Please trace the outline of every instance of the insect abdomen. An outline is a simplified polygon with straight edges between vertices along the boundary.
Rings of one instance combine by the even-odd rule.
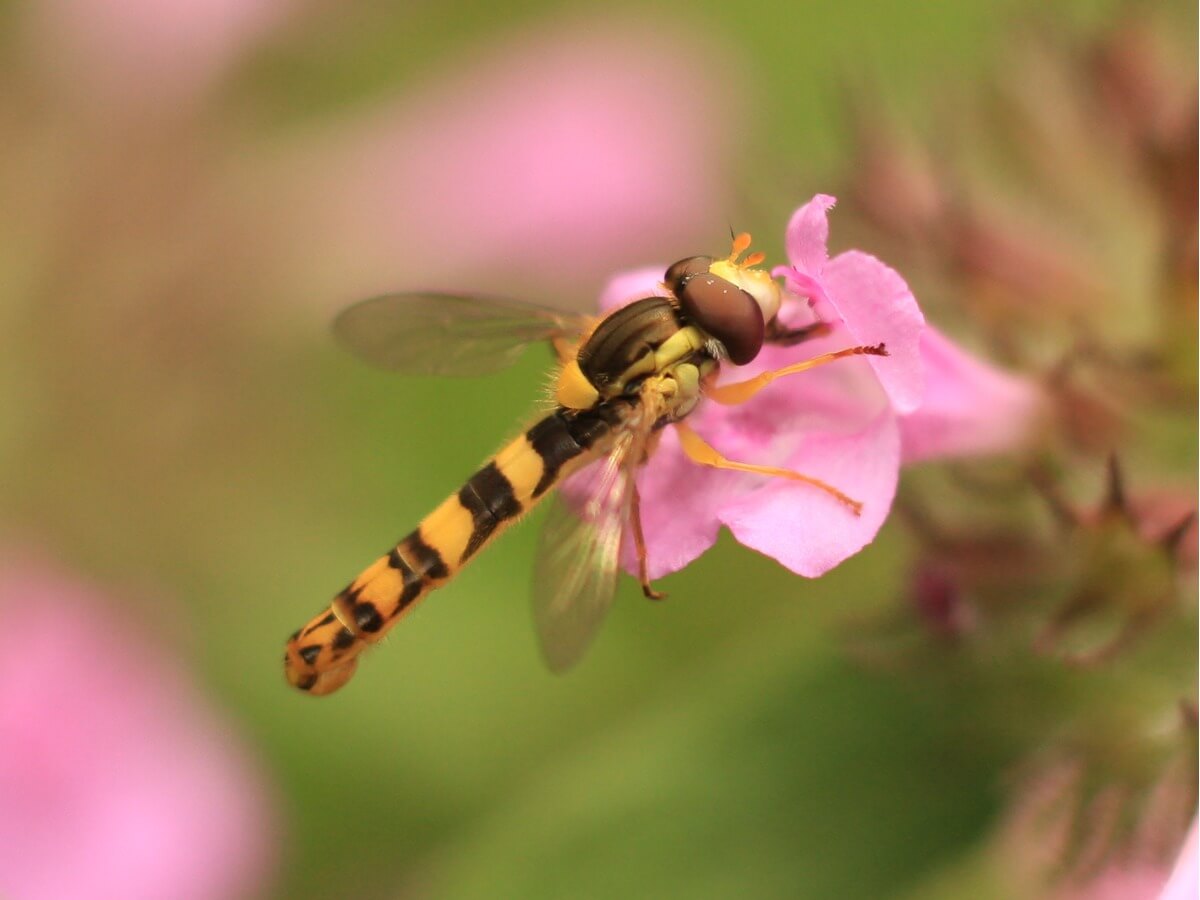
[[[532,507],[564,477],[595,457],[598,446],[611,432],[616,406],[605,403],[591,410],[555,410],[501,450],[456,493],[445,500],[387,554],[376,560],[334,599],[329,608],[290,638],[285,655],[285,673],[290,684],[313,695],[331,694],[348,681],[356,669],[358,654],[368,645],[380,641],[387,631],[428,592],[446,582],[491,540]]]

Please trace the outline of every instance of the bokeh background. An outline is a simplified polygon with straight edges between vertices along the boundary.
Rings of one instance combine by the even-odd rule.
[[[526,603],[539,515],[506,537],[396,630],[345,691],[320,701],[288,690],[279,671],[283,640],[527,420],[543,391],[548,360],[537,351],[503,374],[477,382],[400,379],[369,370],[334,346],[327,323],[340,306],[385,289],[481,289],[585,309],[614,272],[724,248],[732,225],[778,260],[788,213],[818,191],[841,195],[833,245],[865,247],[898,267],[941,327],[994,361],[1045,377],[1056,353],[1019,278],[1076,303],[1057,323],[1160,338],[1176,368],[1171,403],[1130,444],[1140,480],[1195,508],[1195,8],[1191,3],[702,2],[683,4],[316,3],[297,0],[23,0],[0,13],[0,629],[0,890],[13,897],[1011,897],[1069,889],[1025,878],[1033,838],[1020,830],[1021,774],[1079,707],[1119,695],[1133,709],[1195,707],[1195,598],[1154,647],[1154,665],[1095,676],[1048,664],[1024,641],[969,658],[910,623],[917,540],[898,515],[869,549],[820,580],[807,582],[728,540],[663,584],[670,600],[650,605],[627,583],[590,657],[564,679],[541,665]],[[1183,101],[1183,126],[1162,125],[1183,149],[1178,218],[1150,216],[1134,170],[1102,163],[1120,136],[1087,127],[1104,109],[1074,107],[1068,75],[1104,46],[1158,77],[1134,111],[1170,96]],[[1014,241],[981,230],[955,263],[996,276],[967,300],[914,230],[955,187],[996,198]],[[1173,246],[1182,288],[1163,315],[1138,282],[1162,246]],[[1065,477],[1065,491],[1089,498],[1101,488],[1105,447]],[[990,182],[934,184],[952,157],[995,175]],[[1004,186],[1044,162],[1052,191]],[[925,502],[963,502],[922,471]],[[1014,97],[1039,100],[1041,121],[1020,120]],[[1138,871],[1146,892],[1170,856]],[[1105,412],[1077,406],[1089,432]],[[917,145],[930,165],[906,169]]]

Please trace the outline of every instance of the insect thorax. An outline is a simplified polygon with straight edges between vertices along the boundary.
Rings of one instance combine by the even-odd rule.
[[[583,374],[604,397],[624,392],[629,381],[654,373],[654,351],[683,328],[676,309],[666,297],[650,297],[636,301],[613,312],[599,324],[579,350],[577,360]]]
[[[675,404],[683,394],[698,396],[698,388],[692,384],[714,370],[721,352],[716,340],[698,327],[685,321],[672,298],[650,297],[636,301],[609,314],[588,337],[576,355],[560,372],[556,394],[559,403],[566,408],[583,409],[619,396],[637,394],[650,387],[661,395],[659,406],[672,421],[687,414],[695,404],[694,399],[676,411]]]

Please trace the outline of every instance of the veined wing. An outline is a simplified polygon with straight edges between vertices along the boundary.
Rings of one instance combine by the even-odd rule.
[[[605,458],[571,477],[586,487],[583,500],[573,491],[571,499],[561,490],[556,493],[540,536],[534,572],[533,599],[534,617],[542,653],[551,671],[562,673],[577,663],[589,647],[612,602],[619,579],[621,549],[631,508],[633,480],[653,422],[643,413],[640,426],[623,429]]]
[[[333,331],[342,344],[368,363],[401,373],[427,375],[482,375],[511,365],[529,344],[542,341],[573,340],[583,333],[591,321],[585,316],[508,299],[438,293],[395,293],[364,300],[342,311],[334,320]]]

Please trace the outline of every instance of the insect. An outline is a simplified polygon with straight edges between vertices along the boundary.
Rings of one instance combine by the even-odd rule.
[[[662,598],[649,581],[635,473],[653,452],[663,427],[676,427],[684,453],[697,464],[805,482],[834,496],[856,515],[861,505],[829,484],[796,472],[725,459],[685,422],[703,399],[730,405],[745,402],[773,380],[854,354],[888,355],[884,345],[848,347],[738,382],[718,385],[715,378],[722,364],[745,365],[767,344],[792,345],[827,329],[823,323],[790,330],[777,319],[783,295],[756,252],[743,259],[751,237],[736,236],[728,258],[688,257],[669,266],[662,281],[668,296],[648,296],[597,319],[510,300],[437,294],[391,294],[348,307],[334,322],[335,335],[366,361],[395,371],[417,374],[484,374],[511,364],[529,344],[548,341],[559,359],[553,408],[503,448],[386,554],[375,561],[334,598],[330,606],[289,638],[285,655],[286,678],[297,689],[319,696],[335,692],[353,676],[361,650],[379,641],[427,592],[444,585],[489,542],[573,474],[591,465],[587,499],[573,505],[555,493],[538,549],[533,591],[535,621],[543,654],[552,670],[565,671],[584,654],[613,598],[618,581],[622,544],[631,540],[645,596]]]

